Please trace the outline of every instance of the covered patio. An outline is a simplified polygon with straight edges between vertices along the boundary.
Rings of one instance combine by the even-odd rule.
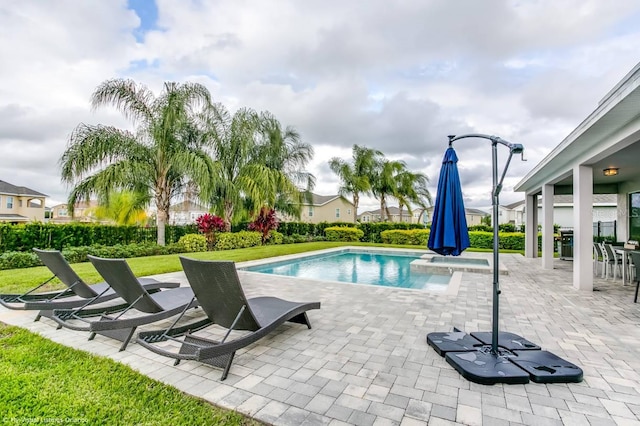
[[[593,260],[593,222],[593,194],[617,194],[617,209],[616,232],[618,241],[640,240],[640,64],[637,64],[601,101],[593,112],[515,186],[515,191],[525,192],[525,224],[526,240],[525,257],[538,258],[538,224],[541,224],[542,238],[542,253],[541,266],[545,269],[554,269],[554,238],[553,195],[558,194],[573,194],[573,287],[580,290],[592,291],[594,287]],[[538,202],[542,204],[542,217],[538,218]]]

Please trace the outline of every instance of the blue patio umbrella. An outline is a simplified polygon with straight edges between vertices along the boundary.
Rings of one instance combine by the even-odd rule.
[[[470,245],[464,205],[457,165],[458,158],[453,148],[449,146],[444,156],[440,173],[428,244],[428,248],[442,255],[449,255],[458,256]]]

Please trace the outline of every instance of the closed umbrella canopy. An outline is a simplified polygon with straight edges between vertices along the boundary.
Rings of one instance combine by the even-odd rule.
[[[464,205],[457,165],[458,158],[453,148],[449,147],[445,153],[440,173],[436,198],[428,243],[428,248],[442,255],[449,255],[458,256],[470,245]]]

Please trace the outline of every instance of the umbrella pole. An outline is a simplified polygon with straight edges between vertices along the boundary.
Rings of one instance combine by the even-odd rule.
[[[492,140],[492,179],[493,183],[492,188],[493,227],[493,300],[492,343],[491,350],[493,354],[498,354],[498,338],[499,304],[499,297],[500,293],[499,282],[499,225],[498,221],[499,209],[499,196],[498,181],[497,158],[497,142]]]

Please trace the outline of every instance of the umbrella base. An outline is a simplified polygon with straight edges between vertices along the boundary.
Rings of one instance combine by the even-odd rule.
[[[531,342],[516,334],[508,332],[498,332],[498,346],[510,351],[523,350],[541,350],[541,347],[536,344]],[[471,336],[480,341],[486,345],[492,345],[492,332],[472,332]]]
[[[525,384],[530,380],[536,383],[577,383],[583,380],[583,371],[577,366],[561,358],[550,352],[541,350],[539,346],[515,334],[506,332],[500,332],[498,338],[498,353],[493,353],[490,346],[492,333],[486,332],[467,334],[456,329],[452,332],[436,332],[427,334],[427,343],[466,379],[479,384],[491,385],[499,383],[514,384]]]
[[[513,351],[516,356],[508,359],[513,363],[524,370],[529,374],[531,381],[538,383],[578,383],[582,381],[583,377],[583,372],[578,366],[563,359],[550,352],[541,350],[542,351]]]
[[[476,350],[478,346],[482,346],[483,342],[462,331],[456,331],[452,332],[435,332],[427,334],[427,342],[439,355],[444,357],[447,352],[464,352]]]
[[[514,356],[511,352],[503,350],[499,350],[497,354],[492,353],[490,346],[483,346],[472,351],[462,352],[447,352],[444,359],[466,379],[479,384],[491,385],[499,383],[514,384],[525,384],[529,382],[529,374],[518,366],[510,362],[509,358]]]

